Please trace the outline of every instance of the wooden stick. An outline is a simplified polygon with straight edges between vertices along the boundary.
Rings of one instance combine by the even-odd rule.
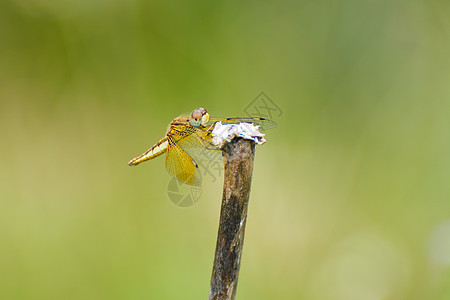
[[[225,168],[223,194],[218,234],[215,256],[209,295],[209,300],[235,299],[237,285],[244,238],[248,205],[252,176],[255,147],[255,142],[239,138],[235,138],[230,142],[225,144],[223,148]]]

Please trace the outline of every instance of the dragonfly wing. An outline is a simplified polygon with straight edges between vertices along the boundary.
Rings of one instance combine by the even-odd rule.
[[[186,136],[178,141],[177,142],[182,149],[197,160],[201,160],[219,162],[223,162],[223,158],[222,153],[217,147],[211,144],[211,137],[210,133],[206,130],[200,128],[196,128],[192,127],[190,136]]]
[[[166,157],[166,168],[169,173],[170,174],[186,184],[199,186],[201,183],[201,177],[197,164],[192,157],[187,154],[179,145],[172,136],[168,136],[168,143],[169,141]]]
[[[259,125],[263,131],[271,129],[277,127],[277,125],[274,121],[264,118],[258,117],[255,117],[251,118],[215,118],[211,119],[208,125],[212,125],[217,122],[219,121],[223,124],[228,124],[247,123],[252,123],[255,125]]]

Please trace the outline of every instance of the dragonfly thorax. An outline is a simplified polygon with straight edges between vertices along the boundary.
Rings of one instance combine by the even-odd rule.
[[[190,124],[195,127],[204,126],[209,122],[210,116],[206,109],[202,108],[197,108],[199,109],[195,109],[191,114],[190,119]]]

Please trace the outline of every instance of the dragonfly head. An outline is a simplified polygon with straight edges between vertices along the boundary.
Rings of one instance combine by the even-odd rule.
[[[190,118],[190,124],[195,127],[204,126],[209,122],[210,116],[206,109],[202,108],[198,108],[193,111]]]

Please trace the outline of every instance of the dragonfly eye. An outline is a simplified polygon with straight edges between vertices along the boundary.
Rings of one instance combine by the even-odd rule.
[[[197,109],[193,111],[191,115],[191,118],[198,120],[199,119],[202,117],[202,111],[199,109]]]
[[[209,120],[209,115],[205,109],[203,108],[198,108],[191,113],[190,122],[192,126],[197,127],[201,125],[204,126]]]
[[[201,122],[202,126],[206,126],[209,121],[210,117],[209,113],[205,110],[203,116],[202,114]]]

